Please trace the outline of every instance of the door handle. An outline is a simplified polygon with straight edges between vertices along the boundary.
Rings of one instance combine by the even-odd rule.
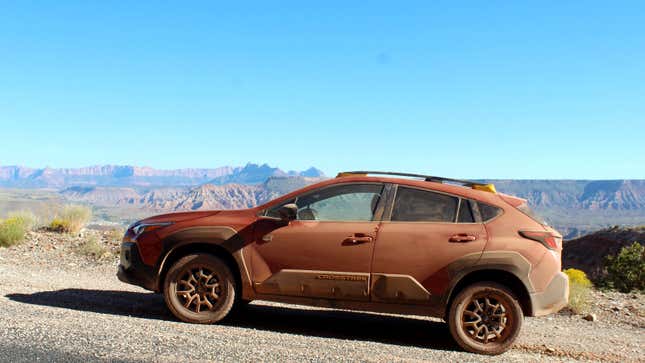
[[[454,235],[449,238],[449,242],[460,242],[462,243],[467,242],[471,242],[477,240],[477,236],[465,234],[457,234],[455,235]]]
[[[369,243],[373,241],[373,237],[368,235],[360,234],[355,234],[352,236],[346,237],[342,242],[343,247],[344,246],[349,245],[356,245],[364,243]]]

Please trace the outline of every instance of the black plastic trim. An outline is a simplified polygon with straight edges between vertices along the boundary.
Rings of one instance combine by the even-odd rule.
[[[130,242],[126,242],[121,244],[121,260],[118,267],[117,276],[120,281],[142,287],[148,290],[155,291],[157,290],[156,275],[154,268],[143,263],[138,250],[136,243]]]

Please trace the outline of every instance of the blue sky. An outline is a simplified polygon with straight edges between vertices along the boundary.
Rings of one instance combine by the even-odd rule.
[[[162,168],[207,167],[263,162],[286,169],[303,169],[313,165],[329,174],[348,169],[398,170],[468,178],[645,178],[645,2],[514,2],[504,1],[450,2],[302,2],[261,2],[232,6],[210,2],[80,1],[0,2],[0,165],[73,167],[102,164],[133,164]]]

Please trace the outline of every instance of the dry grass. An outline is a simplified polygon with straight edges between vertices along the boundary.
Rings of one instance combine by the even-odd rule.
[[[66,205],[63,209],[51,222],[48,227],[50,230],[63,233],[78,233],[90,220],[92,216],[92,212],[89,207],[80,205]]]
[[[125,231],[125,229],[121,228],[113,228],[106,232],[106,238],[111,242],[120,242],[122,239],[124,235]]]
[[[80,254],[98,259],[109,253],[109,252],[105,245],[100,241],[98,237],[94,235],[89,235],[78,247],[78,251]]]

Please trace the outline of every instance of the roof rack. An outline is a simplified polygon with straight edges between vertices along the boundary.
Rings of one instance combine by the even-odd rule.
[[[368,174],[375,175],[385,175],[409,177],[417,178],[421,178],[429,182],[459,184],[473,189],[496,193],[495,185],[466,180],[456,179],[434,176],[417,174],[393,172],[369,171],[348,171],[338,173],[336,177],[361,176],[367,176]]]

